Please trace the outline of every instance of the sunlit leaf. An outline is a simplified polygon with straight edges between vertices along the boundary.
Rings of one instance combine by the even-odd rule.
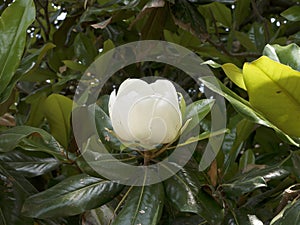
[[[245,90],[246,90],[246,87],[244,82],[242,70],[233,64],[231,63],[227,63],[222,65],[222,68],[227,76],[229,77],[231,81],[237,85],[239,87]]]
[[[264,55],[260,58],[252,63],[245,63],[243,69],[244,79],[247,89],[249,97],[249,100],[252,106],[264,114],[267,119],[268,119],[288,134],[294,136],[300,136],[300,102],[299,98],[300,94],[300,89],[296,87],[300,86],[300,72],[292,69],[287,66],[274,61]]]

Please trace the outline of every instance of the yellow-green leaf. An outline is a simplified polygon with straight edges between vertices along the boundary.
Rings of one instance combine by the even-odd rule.
[[[52,95],[48,96],[44,103],[44,114],[50,126],[51,132],[51,133],[60,144],[65,148],[67,148],[69,140],[70,132],[70,120],[72,108],[72,100],[62,95],[56,94],[50,94]]]
[[[276,62],[265,56],[263,56],[251,63],[245,63],[243,69],[244,79],[247,89],[251,105],[263,113],[266,117],[268,119],[283,131],[290,135],[300,137],[300,72],[292,69],[292,68],[283,64]]]
[[[233,64],[231,63],[227,63],[222,65],[222,69],[223,69],[225,73],[231,81],[239,87],[245,90],[246,90],[246,87],[244,82],[242,70]]]

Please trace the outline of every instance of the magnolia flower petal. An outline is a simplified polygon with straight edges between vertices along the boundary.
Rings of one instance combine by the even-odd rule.
[[[128,114],[132,106],[136,102],[141,98],[150,94],[153,94],[153,90],[150,88],[149,84],[142,80],[136,79],[127,79],[121,84],[116,96],[116,98],[112,97],[111,104],[112,102],[110,115],[113,127],[115,132],[119,137],[121,139],[125,141],[130,141],[135,138],[131,134],[128,127]]]
[[[112,110],[110,115],[112,123],[112,125],[116,134],[123,140],[129,141],[130,140],[134,139],[129,130],[128,125],[128,115],[131,107],[134,101],[136,101],[139,97],[139,95],[135,92],[130,92],[126,94],[128,95],[122,96],[117,96],[117,97],[113,106],[112,105]]]
[[[111,93],[109,99],[108,105],[109,115],[111,119],[112,117],[111,118],[112,113],[112,109],[116,99],[116,90],[114,89]]]
[[[178,113],[177,107],[176,107],[169,101],[163,98],[156,104],[153,115],[151,115],[155,118],[159,117],[160,118],[164,121],[167,126],[167,131],[162,143],[168,143],[174,141],[178,134],[182,125],[182,120],[180,110]]]
[[[156,95],[160,95],[164,97],[170,101],[174,106],[178,113],[180,113],[180,110],[178,100],[177,92],[174,86],[171,81],[165,80],[157,80],[157,81],[151,84],[150,83],[151,87],[156,94]]]
[[[174,140],[178,133],[182,123],[181,118],[181,114],[177,112],[172,103],[164,98],[156,96],[149,96],[142,99],[133,106],[129,114],[129,128],[133,136],[140,142],[154,145],[155,144],[167,143]],[[164,122],[158,123],[159,120]]]
[[[142,96],[149,95],[147,94],[152,94],[153,92],[148,83],[140,79],[127,79],[120,85],[117,96],[121,96],[125,95],[129,92],[127,91],[134,91],[138,93]]]
[[[139,99],[133,106],[132,104],[132,106],[129,113],[128,121],[129,125],[129,129],[132,135],[135,137],[136,141],[140,142],[144,142],[145,141],[149,138],[151,134],[150,123],[152,117],[153,111],[155,105],[157,100],[154,96],[148,97],[150,96]]]

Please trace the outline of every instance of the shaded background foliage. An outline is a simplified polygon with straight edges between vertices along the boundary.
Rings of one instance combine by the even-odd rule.
[[[17,8],[5,18],[3,13],[16,4],[11,1],[0,1],[0,12],[6,26],[1,27],[1,61],[10,56],[7,66],[1,68],[0,112],[1,116],[0,153],[0,224],[50,224],[109,224],[114,217],[114,224],[260,224],[300,224],[299,186],[291,186],[300,182],[300,152],[297,145],[277,134],[272,127],[260,126],[256,120],[239,113],[241,99],[235,98],[227,105],[229,133],[225,137],[222,150],[207,171],[197,172],[197,165],[206,141],[199,143],[194,159],[178,174],[163,183],[141,189],[124,186],[104,180],[92,171],[79,154],[70,124],[72,99],[78,80],[91,63],[100,55],[117,46],[137,40],[164,40],[176,43],[193,51],[205,60],[212,60],[218,64],[232,63],[239,67],[245,62],[254,60],[262,55],[266,44],[287,45],[293,43],[300,44],[300,17],[299,0],[221,0],[217,1],[201,0],[132,0],[51,1],[45,0],[15,0],[27,9]],[[108,94],[126,78],[158,75],[173,80],[182,86],[195,101],[205,97],[194,82],[181,71],[168,65],[146,62],[123,68],[107,82],[101,94]],[[212,70],[223,84],[244,99],[248,99],[247,93],[230,81],[219,67]],[[106,96],[99,101],[98,119],[105,115],[107,100]],[[98,121],[100,136],[103,142],[108,134],[102,128],[109,125],[109,121]],[[5,35],[4,29],[20,27],[23,31],[14,37]],[[209,114],[201,123],[202,130],[208,130],[210,125]],[[116,140],[108,144],[112,152],[116,151]],[[98,80],[91,75],[89,83],[97,85]],[[126,152],[115,157],[127,158]],[[150,208],[150,214],[144,212],[146,206]],[[17,55],[4,55],[10,51]],[[300,57],[297,52],[290,57]],[[251,108],[244,111],[251,115]]]

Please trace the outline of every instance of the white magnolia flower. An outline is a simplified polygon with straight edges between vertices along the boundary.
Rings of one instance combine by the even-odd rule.
[[[145,149],[151,149],[158,145],[172,142],[177,136],[182,124],[182,118],[179,106],[177,93],[173,84],[167,80],[158,80],[151,84],[139,79],[127,79],[120,85],[117,95],[115,90],[111,93],[109,101],[109,113],[114,131],[119,138],[125,145],[133,147],[141,147]]]

